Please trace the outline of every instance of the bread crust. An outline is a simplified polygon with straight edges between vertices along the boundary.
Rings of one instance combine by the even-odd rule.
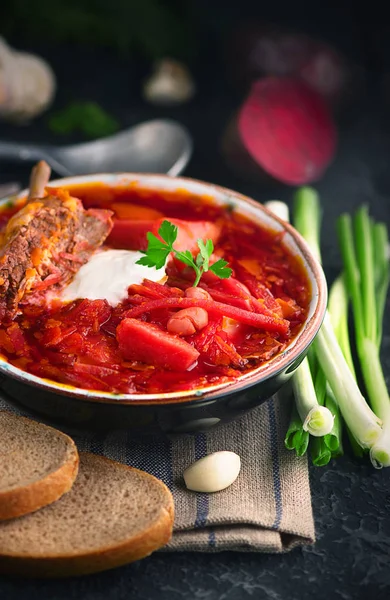
[[[6,491],[0,492],[0,521],[7,520],[25,515],[35,511],[54,502],[70,490],[78,474],[79,458],[77,448],[73,440],[65,434],[51,427],[40,423],[34,422],[34,426],[37,426],[52,430],[65,439],[70,449],[69,455],[65,463],[60,466],[57,470],[50,473],[43,478],[30,484]],[[0,411],[27,422],[33,422],[29,419],[25,417],[16,416],[6,411]]]
[[[140,472],[145,477],[152,479],[163,488],[165,497],[165,506],[162,506],[157,518],[148,528],[137,535],[117,543],[88,551],[74,552],[67,554],[39,556],[32,556],[0,553],[0,574],[23,576],[37,578],[55,578],[85,575],[116,568],[143,558],[167,544],[171,538],[174,520],[174,504],[172,494],[163,482],[147,473],[101,456],[93,455],[95,459],[110,463],[114,468]],[[80,453],[81,456],[90,453]]]

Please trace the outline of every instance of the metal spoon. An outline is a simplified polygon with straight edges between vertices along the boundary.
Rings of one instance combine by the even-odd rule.
[[[13,159],[19,161],[36,161],[42,159],[46,160],[59,175],[64,176],[105,172],[136,172],[165,173],[172,176],[180,174],[188,163],[192,153],[192,140],[186,129],[177,122],[170,120],[152,120],[138,125],[117,134],[90,142],[65,146],[38,145],[4,141],[0,141],[0,158]]]
[[[10,183],[0,184],[0,200],[3,198],[17,194],[21,189],[21,184],[17,182],[8,182]]]

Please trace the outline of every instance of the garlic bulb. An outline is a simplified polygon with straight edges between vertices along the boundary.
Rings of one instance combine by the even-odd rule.
[[[8,46],[4,39],[0,37],[0,117],[11,120],[20,121],[27,121],[44,111],[52,101],[55,91],[55,76],[49,65],[38,56],[14,50]]]
[[[241,466],[240,458],[236,453],[228,451],[219,451],[208,455],[200,459],[188,467],[184,472],[183,476],[187,488],[193,491],[210,493],[220,491],[231,485],[237,478],[239,474]]]
[[[164,59],[156,63],[152,74],[146,81],[143,88],[143,92],[144,98],[152,104],[161,105],[173,105],[183,103],[191,99],[195,92],[195,85],[191,76],[187,68],[179,62],[171,59]]]

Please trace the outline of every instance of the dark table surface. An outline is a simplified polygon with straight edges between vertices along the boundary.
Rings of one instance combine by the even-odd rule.
[[[363,599],[371,597],[381,600],[390,597],[390,470],[375,471],[366,460],[357,461],[348,454],[324,468],[310,468],[310,475],[317,541],[313,547],[297,549],[283,556],[230,553],[206,554],[157,554],[138,563],[106,573],[73,580],[47,582],[0,579],[0,600],[82,599],[86,600],[167,599],[232,600],[250,598],[263,599]],[[58,50],[43,48],[56,70],[61,90],[58,103],[64,103],[71,95],[71,88],[77,88],[80,98],[95,98],[119,117],[124,127],[142,120],[158,116],[172,116],[188,126],[196,144],[194,156],[185,174],[236,189],[260,201],[278,197],[289,202],[293,191],[281,186],[269,189],[234,176],[220,157],[218,144],[223,127],[237,99],[217,81],[209,80],[206,93],[201,90],[196,100],[174,111],[150,108],[142,103],[128,62],[94,52],[66,49],[66,56]],[[373,93],[360,99],[358,106],[341,127],[339,146],[336,160],[318,186],[324,210],[323,233],[323,253],[326,273],[330,278],[336,274],[340,264],[334,228],[337,215],[343,210],[352,210],[363,202],[369,203],[374,216],[390,224],[390,102],[382,95],[381,78],[375,73]],[[58,141],[48,131],[43,117],[22,129],[0,123],[0,138],[45,142]],[[0,166],[0,184],[15,179],[27,184],[28,168],[2,162]],[[388,301],[383,344],[383,363],[390,384],[390,322]],[[84,76],[94,63],[99,63],[105,84]]]

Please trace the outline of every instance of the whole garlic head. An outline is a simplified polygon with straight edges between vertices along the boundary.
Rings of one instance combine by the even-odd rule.
[[[17,51],[13,49],[0,36],[0,117],[17,121],[24,121],[29,120],[41,113],[50,105],[55,93],[55,76],[50,66],[40,57],[27,53]]]
[[[143,91],[144,98],[150,103],[158,105],[173,105],[183,103],[191,99],[195,92],[195,85],[191,76],[187,68],[181,63],[172,59],[163,59],[155,64],[153,72],[144,84]]]
[[[193,491],[210,493],[220,491],[231,485],[237,478],[239,474],[241,466],[241,462],[240,458],[236,453],[228,451],[219,451],[206,456],[200,459],[187,468],[184,472],[183,476],[187,488]]]

